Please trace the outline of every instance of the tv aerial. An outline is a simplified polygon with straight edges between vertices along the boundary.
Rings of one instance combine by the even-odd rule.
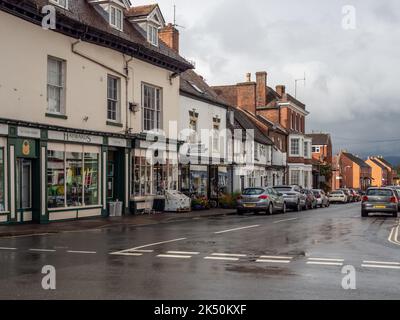
[[[297,83],[301,81],[304,81],[304,86],[306,86],[306,75],[304,71],[304,77],[301,79],[295,79],[295,98],[297,98]]]
[[[174,3],[173,8],[173,26],[176,27],[185,29],[185,27],[177,24],[176,21],[176,6]]]

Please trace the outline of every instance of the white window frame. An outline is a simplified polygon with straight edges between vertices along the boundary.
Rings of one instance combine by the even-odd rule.
[[[290,137],[290,148],[289,153],[290,151],[290,156],[295,157],[301,157],[301,139],[296,137],[292,137],[291,139]],[[298,147],[297,145],[298,152],[296,153],[293,152],[293,141],[294,141],[297,140],[298,142]]]
[[[292,169],[294,170],[290,170],[290,177],[289,181],[290,185],[300,185],[301,175],[301,170],[297,169]],[[296,179],[294,179],[294,174],[296,174]]]
[[[66,106],[65,108],[66,102],[66,61],[62,59],[51,56],[48,56],[47,61],[47,113],[59,115],[65,115],[66,113]],[[52,60],[58,62],[56,63],[61,63],[61,85],[51,84],[49,82],[49,78],[48,74],[49,70],[49,61]],[[57,87],[60,91],[60,96],[59,111],[54,111],[49,109],[49,89],[50,85],[52,87]]]
[[[107,77],[107,121],[118,123],[122,122],[120,116],[121,112],[120,113],[121,105],[121,79],[117,77],[110,74],[108,74]],[[116,100],[114,97],[110,97],[109,94],[109,79],[111,79],[116,80],[117,88],[116,87],[117,95]],[[109,102],[111,101],[115,103],[115,119],[113,119],[109,118]]]
[[[67,10],[69,9],[69,0],[64,0],[65,2],[65,6],[60,3],[63,0],[50,0],[50,2],[58,6]]]
[[[120,31],[123,31],[123,24],[124,18],[123,11],[119,8],[115,6],[111,5],[110,4],[109,15],[109,24],[114,28]],[[116,19],[118,18],[118,14],[117,13],[121,14],[120,15],[120,20]],[[113,10],[115,15],[113,18]],[[114,18],[114,22],[113,20]]]
[[[146,83],[142,83],[142,128],[144,132],[150,132],[154,130],[161,129],[162,131],[163,127],[163,92],[162,88]],[[145,107],[145,94],[144,96],[145,87],[149,88],[150,89],[155,90],[154,100],[154,104],[153,108],[149,107],[150,106]],[[152,120],[153,122],[150,129],[149,128],[145,128],[145,111],[149,109],[149,112],[154,112],[153,118]],[[159,102],[158,100],[159,106],[159,110],[157,110],[157,92],[158,90]],[[158,115],[159,123],[157,123],[157,122],[157,117]],[[150,120],[152,119],[147,119]]]
[[[158,27],[153,25],[154,24],[148,24],[147,29],[147,36],[148,42],[154,46],[157,46],[157,48],[159,43],[158,38]]]
[[[316,153],[320,153],[321,151],[321,147],[319,146],[313,146],[312,149],[313,147],[313,151],[311,152]]]

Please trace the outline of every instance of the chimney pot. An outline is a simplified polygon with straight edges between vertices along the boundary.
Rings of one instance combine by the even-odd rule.
[[[251,82],[251,73],[246,73],[246,80],[247,82]]]

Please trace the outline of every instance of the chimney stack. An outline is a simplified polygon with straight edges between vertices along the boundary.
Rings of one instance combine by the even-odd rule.
[[[251,73],[246,73],[246,82],[251,82]]]
[[[285,93],[286,89],[284,85],[277,85],[276,87],[276,91],[281,98]]]
[[[173,24],[169,23],[169,24],[159,31],[159,39],[163,41],[165,44],[176,52],[179,53],[179,32],[175,27]]]
[[[265,72],[257,72],[256,75],[256,106],[259,107],[265,107],[267,103],[267,72],[263,71]]]

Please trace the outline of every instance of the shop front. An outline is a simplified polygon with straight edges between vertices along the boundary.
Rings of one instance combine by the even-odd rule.
[[[130,212],[135,214],[141,212],[153,210],[159,212],[164,211],[165,205],[165,190],[178,190],[178,178],[179,174],[178,170],[177,151],[177,143],[168,141],[164,143],[160,143],[154,148],[154,142],[147,141],[143,139],[138,138],[134,140],[135,148],[131,150],[130,164],[131,172],[131,177]]]
[[[125,174],[129,152],[128,140],[121,138],[108,137],[104,135],[89,134],[77,131],[69,132],[27,126],[19,126],[11,124],[0,124],[0,223],[47,223],[53,221],[69,220],[82,218],[108,216],[108,201],[122,201],[122,208],[127,207],[128,201],[128,179]]]

